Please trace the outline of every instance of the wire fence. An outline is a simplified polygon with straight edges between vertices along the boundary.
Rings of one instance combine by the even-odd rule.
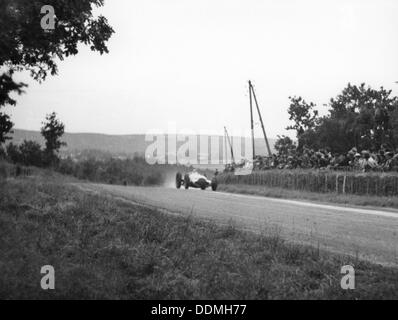
[[[251,173],[253,174],[240,176],[232,173],[224,173],[219,176],[219,183],[224,184],[236,184],[257,185],[271,187],[278,187],[286,189],[307,191],[314,192],[363,195],[398,196],[398,173],[361,173],[345,171],[313,170],[267,170],[269,171],[255,172]]]

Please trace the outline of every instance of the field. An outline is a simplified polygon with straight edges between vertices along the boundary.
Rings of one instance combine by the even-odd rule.
[[[223,174],[218,177],[221,184],[230,185],[250,185],[301,191],[307,192],[326,193],[344,194],[351,195],[381,196],[390,197],[398,195],[398,174],[394,173],[364,173],[321,170],[295,170],[270,170],[259,172],[254,172],[250,175],[240,176],[232,174]]]
[[[273,226],[264,227],[261,236],[238,230],[232,222],[226,227],[188,217],[171,216],[157,211],[117,200],[102,194],[87,194],[69,184],[70,179],[47,171],[39,171],[28,177],[2,179],[0,185],[0,299],[24,298],[63,299],[67,298],[82,299],[295,299],[377,299],[398,298],[398,270],[371,264],[354,258],[327,253],[316,248],[286,243]],[[348,292],[340,288],[341,266],[348,264],[355,266],[356,274],[356,289]],[[49,264],[55,267],[55,291],[43,291],[40,287],[40,267]]]

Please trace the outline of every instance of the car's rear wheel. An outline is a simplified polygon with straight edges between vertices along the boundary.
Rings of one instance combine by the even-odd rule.
[[[176,188],[179,189],[181,188],[182,180],[182,174],[178,172],[176,175]]]
[[[190,181],[189,175],[187,174],[185,174],[184,179],[184,183],[185,189],[189,189]]]
[[[196,184],[201,190],[205,190],[209,185],[207,181],[204,179],[199,179],[196,183]]]

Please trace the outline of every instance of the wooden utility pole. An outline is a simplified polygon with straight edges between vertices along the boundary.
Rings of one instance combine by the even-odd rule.
[[[253,95],[259,117],[261,124],[264,137],[266,144],[267,150],[270,157],[272,156],[271,150],[269,144],[265,130],[264,125],[259,107],[254,89],[250,81],[249,82],[250,89]]]
[[[254,127],[252,102],[252,87],[250,79],[249,82],[249,90],[250,104],[250,108],[251,126],[251,133],[252,151],[252,155],[254,161],[255,155],[255,148],[254,131]]]
[[[224,152],[225,164],[228,164],[227,148],[227,140],[225,130],[224,131],[224,140],[223,144],[224,148],[223,147]]]
[[[230,138],[228,134],[228,132],[225,126],[224,128],[226,137],[227,137],[231,152],[231,154],[232,162],[235,163],[234,152],[233,154],[233,149]]]

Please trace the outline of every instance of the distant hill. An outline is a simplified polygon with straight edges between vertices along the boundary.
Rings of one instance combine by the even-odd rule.
[[[140,155],[144,155],[146,149],[152,142],[145,141],[145,135],[141,134],[123,135],[111,135],[92,133],[65,133],[62,139],[68,145],[62,149],[62,154],[74,156],[88,150],[94,150],[100,152],[107,153],[113,156],[120,156],[131,157],[138,154]],[[22,143],[25,140],[32,140],[37,142],[44,146],[44,141],[39,131],[33,131],[14,129],[11,142],[18,144]],[[257,138],[255,140],[256,154],[266,155],[266,148],[264,140]],[[273,152],[273,147],[276,140],[274,139],[268,139]],[[221,148],[223,141],[223,137],[218,137]],[[250,144],[250,139],[246,138],[244,142]],[[235,141],[238,138],[234,137]],[[205,137],[210,138],[210,136],[206,136]]]
[[[145,135],[112,135],[85,133],[65,133],[61,140],[67,143],[67,147],[63,148],[63,152],[72,152],[92,149],[111,153],[113,155],[119,155],[121,154],[132,155],[136,152],[144,154],[146,146],[145,139]],[[17,144],[21,143],[24,140],[34,140],[44,146],[44,140],[39,131],[33,131],[14,129],[14,133],[11,141]]]

